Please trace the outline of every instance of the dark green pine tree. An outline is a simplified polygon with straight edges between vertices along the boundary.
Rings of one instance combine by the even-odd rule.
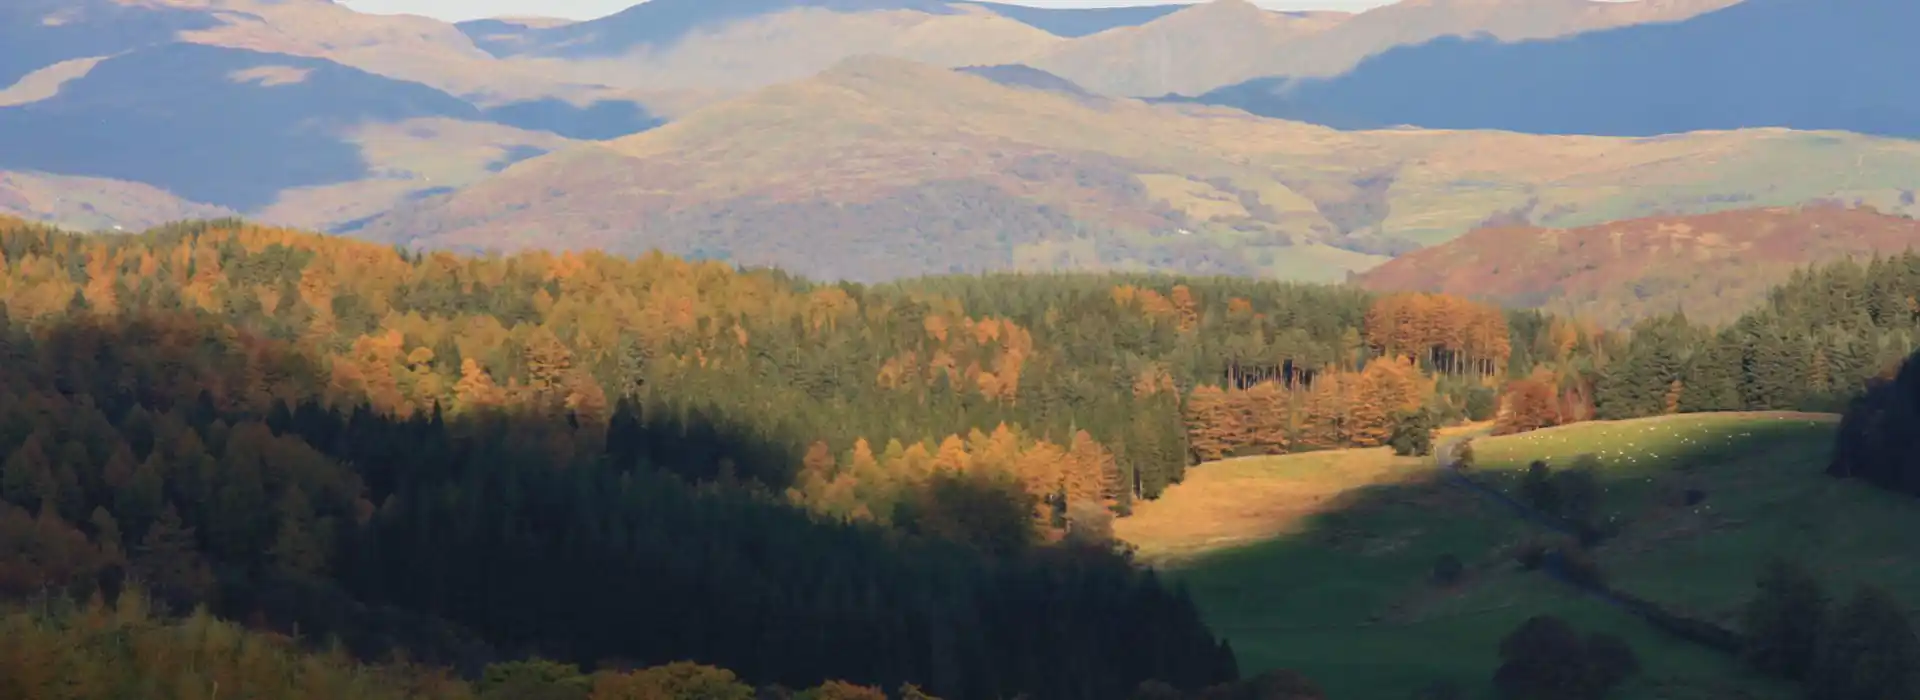
[[[1805,389],[1799,386],[1805,366],[1798,354],[1799,347],[1773,319],[1748,318],[1741,321],[1744,330],[1741,393],[1746,410],[1781,410],[1795,408]]]
[[[1837,614],[1814,660],[1806,681],[1808,695],[1815,700],[1872,700],[1920,697],[1920,644],[1901,604],[1882,589],[1862,587]]]
[[[1802,680],[1812,666],[1827,625],[1827,597],[1819,581],[1806,569],[1777,558],[1769,564],[1757,582],[1758,592],[1743,611],[1744,657],[1754,666],[1763,672],[1792,680]]]
[[[1685,412],[1733,411],[1743,407],[1739,384],[1741,351],[1729,334],[1722,333],[1710,338],[1694,353],[1683,376],[1679,410]]]

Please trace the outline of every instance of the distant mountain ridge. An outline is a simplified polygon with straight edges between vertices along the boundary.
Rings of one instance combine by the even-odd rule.
[[[1403,124],[1429,128],[1498,129],[1531,133],[1645,136],[1703,130],[1768,126],[1813,130],[1827,129],[1920,138],[1920,92],[1902,87],[1911,83],[1911,68],[1920,64],[1920,44],[1911,40],[1910,29],[1920,25],[1920,4],[1901,0],[1750,0],[1674,23],[1636,25],[1549,40],[1512,43],[1456,38],[1397,48],[1362,62],[1353,72],[1324,80],[1268,78],[1216,90],[1196,101],[1238,107],[1261,115],[1302,120],[1343,128],[1374,128]]]
[[[554,248],[636,253],[651,249],[753,265],[773,265],[818,278],[872,281],[921,274],[993,270],[1140,269],[1333,281],[1407,249],[1444,242],[1487,221],[1510,220],[1574,226],[1663,211],[1696,212],[1844,197],[1890,203],[1920,174],[1920,144],[1843,135],[1765,131],[1699,134],[1660,140],[1528,136],[1495,132],[1342,132],[1219,109],[1153,105],[1023,86],[1042,74],[1020,71],[1015,81],[882,57],[860,57],[806,81],[779,85],[706,107],[651,132],[534,157],[465,188],[413,202],[344,232],[391,243],[460,250]],[[1865,158],[1878,162],[1866,180],[1835,166]],[[1768,173],[1780,161],[1805,165],[1799,172]]]
[[[16,168],[127,180],[158,185],[188,199],[244,210],[268,205],[282,189],[356,179],[366,171],[357,151],[334,136],[333,131],[362,121],[397,121],[425,116],[481,120],[479,107],[423,85],[382,78],[328,61],[177,42],[136,50],[105,60],[46,100],[0,110],[0,163]],[[344,103],[333,98],[341,93],[359,93],[364,99]],[[261,158],[275,152],[298,152],[298,159]],[[182,89],[192,89],[195,99],[180,100]]]
[[[990,66],[973,66],[958,68],[958,72],[984,77],[1002,85],[1054,92],[1085,98],[1092,98],[1096,96],[1072,81],[1036,68],[1021,64]]]
[[[1103,8],[1048,8],[975,0],[648,0],[606,17],[554,27],[531,27],[495,19],[460,22],[457,26],[483,48],[501,57],[530,53],[586,58],[613,56],[638,47],[672,44],[696,31],[736,21],[799,9],[815,9],[847,13],[882,11],[908,11],[935,14],[954,14],[968,7],[978,8],[1064,38],[1080,37],[1119,27],[1143,24],[1185,8],[1184,4],[1173,4]]]
[[[583,80],[627,87],[708,85],[735,92],[804,77],[853,54],[876,53],[951,66],[1025,63],[1067,78],[1095,92],[1119,96],[1193,95],[1263,76],[1333,75],[1391,47],[1455,35],[1486,34],[1507,40],[1558,36],[1626,24],[1677,19],[1724,6],[1739,0],[1640,0],[1626,4],[1588,0],[1409,0],[1359,13],[1269,11],[1243,0],[1112,8],[1038,8],[970,0],[650,0],[604,18],[552,27],[533,27],[491,19],[460,25],[477,45],[499,57],[572,61]]]
[[[239,216],[232,210],[186,201],[153,186],[116,180],[41,173],[0,171],[0,220],[7,216],[55,224],[80,230],[106,230],[118,226],[125,230],[136,231],[175,221]]]
[[[608,235],[596,218],[628,206],[672,237],[714,225],[748,255],[782,218],[801,230],[915,228],[917,206],[963,240],[1003,221],[1009,234],[943,254],[964,265],[1115,266],[1326,276],[1369,267],[1391,255],[1443,241],[1491,218],[1570,226],[1624,216],[1842,197],[1902,212],[1895,185],[1910,174],[1904,148],[1833,134],[1686,135],[1674,143],[1720,183],[1654,161],[1581,179],[1550,161],[1588,162],[1601,142],[1644,155],[1668,146],[1575,139],[1526,142],[1501,135],[1333,135],[1197,107],[1149,109],[1120,96],[1194,92],[1274,71],[1291,73],[1302,116],[1342,124],[1395,125],[1305,91],[1304,85],[1340,86],[1407,55],[1465,45],[1504,52],[1585,41],[1552,39],[1510,45],[1433,37],[1486,34],[1511,42],[1630,24],[1624,33],[1697,26],[1737,0],[1410,0],[1356,14],[1272,12],[1240,0],[1130,8],[1052,9],[962,0],[654,0],[596,22],[493,19],[453,25],[422,17],[365,15],[326,0],[22,0],[0,7],[0,68],[18,76],[0,87],[0,168],[75,184],[77,201],[15,196],[22,213],[122,212],[130,222],[200,207],[307,227],[385,235],[401,220],[420,222],[435,240],[493,236],[503,220],[537,231],[546,220],[488,212],[471,188],[501,183],[615,190],[580,200],[580,220],[553,225]],[[768,166],[724,140],[680,140],[725,122],[752,127],[775,164],[791,148],[801,169],[862,163],[895,179],[824,176],[813,191],[782,173],[738,173],[729,168]],[[628,184],[651,181],[654,165],[581,146],[581,141],[676,145],[666,160],[739,188],[735,193],[651,191],[630,203]],[[921,102],[1066,120],[1114,142],[1090,142],[1076,132],[989,120],[981,132],[955,137],[937,129],[976,123],[976,115],[925,115]],[[1802,116],[1844,111],[1868,85],[1834,81],[1800,89]],[[865,80],[811,80],[818,72],[861,63],[863,53],[912,61],[917,68],[875,68]],[[1559,107],[1495,101],[1497,117],[1523,125]],[[779,143],[780,135],[876,153],[834,162],[812,146]],[[575,157],[603,179],[527,174]],[[1547,153],[1465,154],[1455,145],[1477,140]],[[1301,137],[1286,161],[1256,169],[1276,148],[1259,139]],[[681,118],[695,122],[670,140],[627,139]],[[1773,18],[1788,0],[1750,0],[1731,9]],[[891,252],[874,265],[927,265],[936,254]],[[1422,110],[1462,109],[1461,98],[1430,93]],[[1907,111],[1853,109],[1902,129]],[[1180,132],[1193,127],[1256,139],[1239,144]],[[1892,26],[1906,15],[1850,10],[1853,16]],[[559,222],[558,195],[527,205]],[[884,114],[936,125],[923,132],[896,128]],[[1417,73],[1419,85],[1387,89],[1412,95],[1444,81]],[[166,191],[166,197],[105,185],[107,178]],[[989,93],[955,71],[1018,89]],[[1830,28],[1808,33],[1822,42],[1846,41],[1848,33]],[[1364,152],[1329,155],[1313,144],[1337,142]],[[1510,66],[1471,64],[1495,82]],[[1492,172],[1479,180],[1436,164]],[[902,74],[926,77],[921,84],[890,83]],[[976,168],[989,153],[999,171]]]

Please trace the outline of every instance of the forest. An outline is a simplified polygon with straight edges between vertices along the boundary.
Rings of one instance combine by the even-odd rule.
[[[1203,462],[1228,456],[1384,445],[1406,426],[1493,418],[1506,433],[1583,420],[1690,411],[1838,407],[1912,351],[1920,255],[1836,265],[1798,275],[1763,307],[1720,329],[1668,316],[1616,334],[1534,311],[1509,311],[1459,298],[1236,279],[1074,274],[931,277],[881,285],[827,284],[710,261],[581,253],[468,256],[419,252],[232,221],[209,221],[126,235],[82,235],[0,221],[0,534],[14,553],[0,573],[8,597],[147,601],[167,612],[203,608],[249,629],[222,632],[236,639],[338,640],[343,665],[405,657],[474,678],[532,676],[600,698],[658,696],[596,689],[619,673],[659,679],[723,672],[747,689],[849,687],[953,697],[1119,698],[1147,686],[1208,697],[1307,683],[1282,672],[1241,680],[1229,644],[1206,629],[1185,592],[1132,563],[1107,528]],[[98,603],[9,621],[51,639],[106,621]],[[166,619],[111,622],[171,630]]]

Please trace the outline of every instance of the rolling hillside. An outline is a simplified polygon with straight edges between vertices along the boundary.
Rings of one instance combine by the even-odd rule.
[[[1157,96],[1173,93],[1193,94],[1271,74],[1274,66],[1286,64],[1296,42],[1338,26],[1352,15],[1335,12],[1282,13],[1263,10],[1247,0],[1215,0],[1178,11],[1140,26],[1114,29],[1069,42],[1029,62],[1036,67],[1064,76],[1096,91],[1110,95]]]
[[[1247,0],[1212,0],[1136,27],[1114,29],[1065,44],[1033,60],[1033,64],[1108,94],[1155,97],[1171,94],[1197,95],[1225,86],[1269,76],[1335,76],[1352,69],[1368,57],[1401,46],[1416,45],[1444,37],[1483,36],[1502,42],[1558,37],[1627,25],[1671,21],[1724,7],[1740,0],[1643,0],[1627,3],[1596,2],[1592,0],[1406,0],[1356,14],[1336,12],[1279,13],[1260,9]]]
[[[150,186],[116,180],[25,172],[0,171],[0,215],[54,224],[79,230],[102,230],[118,226],[126,230],[140,230],[173,221],[224,218],[238,215],[231,210],[187,201]]]
[[[985,11],[1062,38],[1080,37],[1119,27],[1140,25],[1185,8],[1180,4],[1084,8],[1052,8],[970,0],[652,0],[597,20],[549,26],[502,20],[481,20],[459,23],[458,28],[481,47],[499,56],[535,54],[573,58],[617,56],[636,49],[671,46],[704,31],[801,9],[817,9],[842,14],[907,11],[946,16]]]
[[[1526,136],[1493,132],[1345,132],[1214,109],[1154,105],[1003,86],[987,79],[894,59],[866,58],[847,61],[818,78],[770,88],[701,110],[653,132],[528,160],[468,189],[418,202],[353,230],[359,236],[429,246],[518,249],[536,246],[637,252],[651,248],[753,264],[775,264],[809,275],[870,280],[925,273],[995,269],[1154,269],[1332,280],[1383,261],[1383,254],[1444,241],[1490,220],[1518,218],[1546,225],[1582,225],[1663,211],[1706,212],[1746,206],[1795,204],[1827,197],[1893,199],[1920,170],[1920,144],[1843,135],[1766,131],[1707,133],[1655,140]]]
[[[579,83],[548,67],[528,62],[496,60],[453,25],[418,16],[364,14],[328,0],[20,0],[0,9],[0,85],[10,84],[28,74],[66,60],[107,57],[176,41],[329,61],[393,79],[422,83],[487,107],[553,98],[586,105],[598,100],[636,100],[638,94]]]
[[[0,169],[56,175],[79,185],[56,196],[14,196],[13,207],[31,218],[139,228],[192,211],[236,212],[302,226],[335,227],[391,208],[417,193],[466,184],[507,162],[548,151],[575,138],[612,138],[652,128],[661,121],[623,91],[570,84],[563,75],[493,59],[448,25],[423,18],[365,15],[323,0],[158,0],[35,2],[0,9]],[[416,120],[435,120],[430,128],[411,128]]]
[[[583,81],[638,89],[703,88],[740,91],[803,77],[850,56],[873,53],[948,66],[1026,63],[1061,75],[1102,93],[1127,96],[1193,95],[1265,75],[1336,75],[1378,52],[1441,37],[1484,34],[1506,41],[1559,36],[1624,25],[1680,19],[1739,0],[1646,0],[1630,3],[1559,0],[1409,0],[1356,15],[1338,12],[1277,12],[1260,9],[1246,0],[1209,0],[1200,4],[1104,8],[1035,8],[1000,3],[951,0],[651,0],[605,18],[545,28],[494,20],[462,23],[459,29],[494,56],[549,67]]]
[[[1909,137],[1920,135],[1920,93],[1896,87],[1909,83],[1910,66],[1920,65],[1920,48],[1905,33],[1920,21],[1920,4],[1896,0],[1751,0],[1684,21],[1627,27],[1546,41],[1505,44],[1487,40],[1451,39],[1389,51],[1342,75],[1326,80],[1263,79],[1218,90],[1200,98],[1203,102],[1236,106],[1260,114],[1355,129],[1406,124],[1429,128],[1494,129],[1557,134],[1653,135],[1708,129],[1771,127],[1842,130]],[[1793,48],[1789,50],[1757,50],[1764,46]]]
[[[515,149],[551,149],[567,139],[488,122],[487,114],[470,103],[418,83],[391,80],[328,61],[187,43],[173,43],[137,50],[100,62],[83,76],[67,81],[53,97],[0,109],[0,166],[58,174],[123,180],[162,188],[180,197],[250,213],[273,211],[280,220],[322,224],[329,217],[272,208],[302,189],[376,180],[394,193],[362,203],[376,211],[394,205],[405,192],[464,184],[464,180],[434,184],[429,163],[468,160],[475,139],[504,153],[484,157],[470,172],[484,175],[484,165]],[[382,128],[422,118],[468,123],[460,139],[434,142],[429,131]],[[380,149],[413,141],[413,162],[398,165]],[[371,135],[384,133],[383,143],[370,143]]]
[[[1293,44],[1285,60],[1270,67],[1268,75],[1307,76],[1333,76],[1349,72],[1367,58],[1398,47],[1413,47],[1447,37],[1484,36],[1490,40],[1505,43],[1562,37],[1617,27],[1672,22],[1730,6],[1743,0],[1636,0],[1630,3],[1593,0],[1405,0],[1362,12],[1327,33],[1311,36]]]
[[[1244,673],[1285,666],[1322,680],[1330,699],[1404,698],[1446,682],[1467,697],[1488,697],[1500,639],[1532,615],[1557,614],[1582,628],[1620,635],[1640,655],[1642,671],[1607,698],[1622,700],[1784,699],[1797,697],[1789,686],[1754,676],[1736,660],[1662,634],[1641,620],[1513,562],[1514,546],[1543,532],[1495,502],[1441,480],[1431,458],[1397,458],[1380,448],[1221,461],[1195,467],[1186,481],[1116,524],[1116,532],[1190,588],[1208,622],[1232,640]],[[1475,439],[1476,478],[1511,492],[1529,463],[1539,458],[1562,470],[1583,453],[1600,457],[1601,507],[1620,524],[1621,533],[1594,551],[1610,582],[1626,591],[1721,624],[1735,624],[1769,555],[1786,555],[1829,575],[1829,589],[1842,594],[1857,580],[1907,584],[1916,576],[1898,541],[1857,535],[1910,527],[1920,516],[1909,499],[1821,474],[1837,416],[1787,413],[1706,413],[1575,425],[1511,436]],[[1462,581],[1454,586],[1434,585],[1434,563],[1445,554],[1463,563]],[[1701,488],[1706,504],[1687,508],[1680,494]]]
[[[1380,291],[1433,291],[1489,299],[1510,306],[1536,306],[1612,325],[1625,325],[1648,316],[1681,310],[1697,322],[1724,323],[1764,300],[1769,288],[1785,281],[1795,269],[1848,257],[1900,252],[1920,244],[1920,221],[1865,210],[1826,205],[1800,208],[1743,209],[1704,215],[1642,218],[1571,229],[1507,226],[1482,228],[1443,244],[1410,253],[1359,276],[1360,285]]]

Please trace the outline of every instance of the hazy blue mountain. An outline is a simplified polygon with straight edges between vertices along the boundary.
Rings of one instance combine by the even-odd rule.
[[[974,5],[1062,37],[1078,37],[1117,27],[1139,25],[1183,8],[1182,4],[1111,8],[1040,8],[974,0],[728,0],[649,0],[607,17],[550,28],[531,28],[499,20],[473,20],[456,25],[483,49],[497,56],[534,53],[577,58],[616,55],[639,46],[669,45],[695,29],[805,7],[845,12],[908,10],[937,14],[957,13],[956,5]]]
[[[193,44],[167,44],[134,51],[102,62],[84,77],[70,82],[54,98],[0,110],[0,167],[130,180],[155,185],[192,200],[245,210],[268,204],[281,189],[362,178],[367,168],[355,146],[340,139],[339,130],[364,121],[388,122],[420,117],[483,118],[478,107],[425,85],[386,78],[323,60]],[[272,85],[233,77],[236,72],[274,67],[306,72],[299,81]]]
[[[204,12],[180,9],[125,6],[111,0],[0,0],[0,88],[10,85],[29,73],[52,64],[72,59],[113,54],[131,49],[170,41],[178,32],[208,28],[218,24],[218,20]]]
[[[697,28],[805,7],[847,12],[907,9],[940,14],[956,12],[949,4],[940,0],[649,0],[612,15],[589,21],[542,29],[523,29],[521,45],[532,52],[567,57],[590,57],[616,55],[636,47],[669,44]],[[470,36],[501,31],[497,26],[468,23],[461,26]],[[492,51],[504,50],[508,45],[490,41]]]
[[[1095,96],[1091,93],[1072,81],[1049,72],[1022,64],[1007,64],[990,66],[972,66],[955,69],[959,72],[980,76],[1003,85],[1055,92],[1088,98]]]
[[[1004,16],[1062,37],[1080,37],[1119,27],[1141,25],[1187,7],[1179,4],[1101,8],[1046,8],[978,1],[964,3],[984,7]]]
[[[496,19],[480,19],[459,22],[454,25],[479,48],[496,57],[507,57],[518,53],[524,48],[524,42],[538,29],[515,23]]]
[[[540,100],[518,102],[486,109],[482,115],[485,120],[524,129],[552,132],[569,138],[593,140],[606,140],[645,131],[661,125],[664,121],[648,112],[642,105],[629,101],[597,101],[585,107],[579,107],[560,99],[548,98]]]
[[[1547,134],[1650,135],[1698,130],[1773,126],[1801,129],[1835,129],[1882,135],[1920,137],[1920,91],[1914,82],[1920,47],[1913,37],[1920,24],[1920,3],[1912,0],[1751,0],[1681,22],[1627,27],[1550,40],[1506,44],[1484,39],[1447,39],[1392,50],[1369,59],[1348,74],[1325,80],[1263,79],[1215,90],[1196,101],[1239,107],[1258,114],[1349,128],[1374,128],[1401,125],[1456,129],[1495,129]]]

